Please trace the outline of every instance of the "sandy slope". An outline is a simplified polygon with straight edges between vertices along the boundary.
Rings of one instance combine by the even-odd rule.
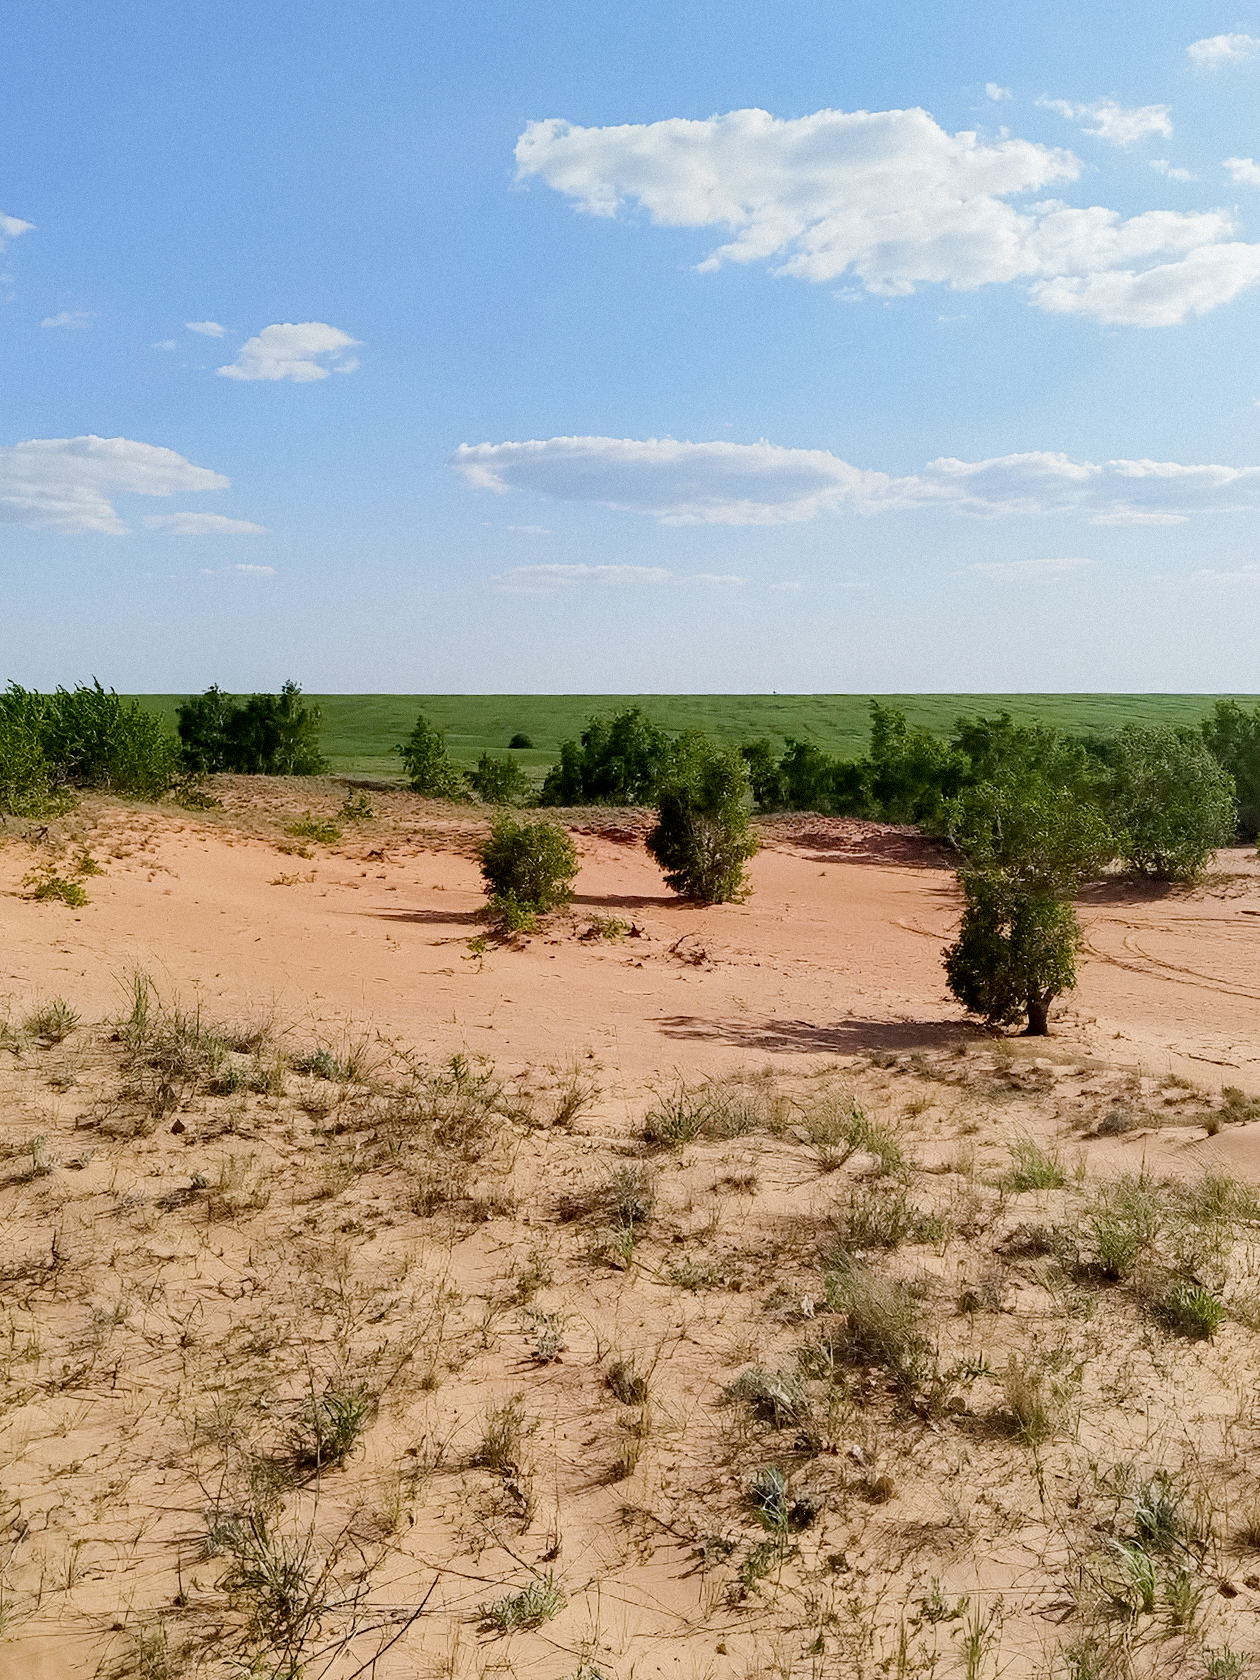
[[[606,818],[577,825],[582,864],[573,916],[516,948],[469,955],[484,895],[471,851],[479,826],[404,795],[376,795],[379,819],[308,858],[278,852],[285,816],[336,802],[331,790],[282,784],[259,793],[227,781],[233,810],[208,818],[94,802],[82,812],[87,841],[106,874],[88,882],[92,904],[82,910],[25,901],[20,883],[47,850],[15,841],[0,851],[0,993],[65,993],[103,1015],[117,1006],[125,973],[138,967],[189,1002],[196,995],[218,1015],[266,1004],[294,1027],[344,1032],[347,1021],[445,1054],[463,1047],[524,1063],[590,1049],[634,1078],[664,1068],[719,1070],[747,1059],[929,1045],[955,1034],[963,1015],[945,991],[939,957],[957,916],[952,874],[940,857],[902,832],[836,820],[796,819],[767,824],[748,903],[699,910],[674,899],[639,841],[643,825]],[[1260,1090],[1260,872],[1250,852],[1221,853],[1218,875],[1193,893],[1118,886],[1101,890],[1082,908],[1089,941],[1079,989],[1060,1014],[1055,1032],[1065,1045],[1158,1070]],[[592,912],[633,922],[634,936],[618,941],[579,938]]]

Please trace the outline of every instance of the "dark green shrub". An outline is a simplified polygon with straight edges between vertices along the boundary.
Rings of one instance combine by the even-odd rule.
[[[1248,712],[1235,701],[1217,701],[1210,718],[1202,724],[1202,733],[1206,746],[1223,769],[1233,778],[1237,803],[1238,831],[1243,838],[1253,839],[1260,835],[1260,706]]]
[[[534,744],[531,738],[523,732],[517,732],[511,738],[508,744],[510,750],[517,749],[532,749]]]
[[[1146,728],[1130,725],[1120,731],[1109,795],[1111,821],[1120,835],[1123,857],[1137,871],[1164,880],[1193,880],[1200,874],[1216,848],[1229,843],[1235,832],[1235,789],[1231,778],[1196,735],[1168,727]]]
[[[664,787],[659,797],[658,821],[646,838],[647,849],[665,872],[666,883],[683,897],[706,903],[738,901],[749,893],[745,864],[759,847],[750,829],[748,808],[749,783],[747,765],[739,753],[693,737],[689,742],[690,760],[686,775]]]
[[[0,709],[0,813],[24,817],[36,817],[49,814],[59,802],[53,783],[52,767],[45,758],[37,731],[21,716],[8,717]]]
[[[412,790],[427,797],[459,800],[464,794],[463,777],[447,755],[444,733],[430,724],[424,714],[420,714],[407,741],[395,749],[404,762]]]
[[[194,772],[232,771],[236,773],[297,776],[325,774],[329,767],[319,750],[320,709],[301,704],[301,687],[289,680],[278,694],[255,694],[243,703],[214,686],[176,708],[183,763]]]
[[[546,822],[519,822],[504,816],[497,819],[480,852],[481,871],[492,896],[528,912],[545,913],[569,902],[578,868],[577,850],[568,834],[557,825]]]
[[[1059,899],[1033,897],[997,874],[969,872],[961,876],[965,906],[956,941],[946,951],[944,961],[949,989],[964,1007],[994,1026],[1012,1025],[1026,1014],[1029,1035],[1044,1035],[1048,1030],[1048,1009],[1055,997],[1075,986],[1075,959],[1083,936],[1072,905]]]
[[[781,809],[785,803],[783,777],[771,742],[767,737],[743,745],[739,750],[747,766],[753,800],[759,810],[772,811]]]
[[[653,801],[661,783],[677,766],[674,742],[667,732],[654,725],[638,707],[630,707],[608,717],[591,718],[579,742],[562,742],[560,761],[546,776],[539,803],[549,806],[592,804],[635,805]]]
[[[483,752],[474,771],[467,773],[466,780],[473,791],[486,803],[498,805],[512,805],[524,802],[530,791],[530,781],[517,762],[497,758]]]
[[[1006,778],[969,787],[942,806],[942,827],[973,873],[1000,873],[1028,896],[1073,897],[1084,881],[1099,874],[1115,854],[1117,843],[1097,805],[1078,798],[1070,789],[1053,787],[1042,780]]]

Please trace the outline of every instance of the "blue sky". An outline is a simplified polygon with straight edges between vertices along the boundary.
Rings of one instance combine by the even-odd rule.
[[[96,675],[126,691],[273,687],[290,674],[311,690],[502,691],[1259,690],[1253,623],[1260,600],[1260,12],[1205,5],[717,3],[383,4],[14,4],[0,57],[0,334],[0,676],[42,686]]]

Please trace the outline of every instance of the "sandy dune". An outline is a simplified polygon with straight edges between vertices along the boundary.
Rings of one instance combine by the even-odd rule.
[[[945,990],[939,956],[957,917],[952,872],[932,849],[899,831],[823,818],[767,822],[747,904],[703,909],[680,904],[664,887],[634,825],[607,818],[577,825],[582,862],[573,917],[515,947],[470,955],[483,896],[472,849],[479,825],[463,817],[434,822],[433,809],[406,795],[376,795],[379,819],[308,858],[277,851],[285,819],[331,795],[299,784],[266,791],[273,808],[228,783],[233,803],[249,812],[253,833],[234,827],[232,810],[209,819],[94,802],[85,810],[87,843],[104,868],[83,910],[26,902],[20,885],[42,852],[17,840],[0,851],[0,992],[63,992],[103,1015],[116,1007],[127,971],[148,971],[165,991],[202,999],[217,1014],[265,1006],[303,1032],[371,1029],[444,1054],[462,1048],[524,1063],[592,1049],[632,1078],[666,1068],[719,1071],[748,1059],[930,1045],[956,1034],[963,1015]],[[1192,892],[1117,885],[1098,890],[1082,907],[1089,945],[1078,990],[1059,1011],[1055,1032],[1064,1046],[1151,1069],[1260,1090],[1260,870],[1251,851],[1222,852],[1213,878]],[[579,937],[593,912],[633,923],[632,937],[614,941]]]

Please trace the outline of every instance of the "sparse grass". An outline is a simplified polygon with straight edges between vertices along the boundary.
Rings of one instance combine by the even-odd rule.
[[[89,904],[88,895],[78,881],[59,874],[52,867],[27,877],[24,883],[29,889],[28,895],[32,900],[40,902],[60,902],[71,908],[81,908]]]
[[[343,1468],[365,1432],[373,1411],[372,1399],[363,1384],[336,1381],[319,1394],[310,1393],[302,1402],[289,1432],[289,1447],[295,1467],[304,1473]]]
[[[32,1037],[50,1045],[57,1045],[64,1041],[79,1025],[81,1017],[64,998],[58,997],[34,1009],[23,1021],[23,1030]]]
[[[1052,1439],[1060,1428],[1067,1397],[1065,1386],[1054,1381],[1043,1358],[1033,1352],[1022,1357],[1011,1353],[1000,1376],[1000,1384],[1007,1412],[1016,1436],[1028,1447],[1039,1448]]]
[[[1047,1152],[1030,1138],[1015,1141],[1011,1148],[1011,1166],[1007,1180],[1010,1189],[1017,1193],[1061,1188],[1067,1180],[1058,1153]]]
[[[650,1375],[639,1372],[634,1358],[622,1356],[611,1361],[605,1376],[605,1384],[620,1404],[642,1406],[648,1401],[650,1390]]]
[[[499,1407],[487,1410],[480,1441],[471,1461],[474,1466],[485,1468],[501,1474],[519,1471],[522,1461],[522,1445],[528,1431],[521,1396],[516,1396]]]
[[[882,1173],[893,1174],[905,1171],[904,1158],[898,1141],[890,1129],[873,1121],[851,1095],[828,1091],[800,1105],[800,1125],[807,1141],[814,1148],[819,1168],[824,1173],[836,1170],[858,1152],[873,1155]]]
[[[827,1307],[843,1317],[843,1324],[832,1334],[832,1343],[845,1358],[856,1363],[867,1363],[884,1367],[902,1390],[914,1390],[926,1376],[929,1346],[925,1331],[923,1303],[900,1281],[884,1277],[859,1263],[828,1273],[826,1280]]]
[[[284,833],[296,839],[309,839],[321,844],[332,845],[339,843],[343,837],[343,830],[333,821],[316,817],[308,811],[303,818],[287,826]]]
[[[833,1211],[831,1236],[827,1251],[827,1264],[843,1263],[846,1257],[874,1250],[895,1250],[916,1232],[921,1216],[904,1185],[876,1181],[859,1183],[848,1187]]]
[[[1160,1323],[1175,1333],[1195,1339],[1208,1340],[1216,1334],[1226,1316],[1224,1303],[1203,1286],[1186,1279],[1177,1281],[1153,1303],[1153,1313]]]

